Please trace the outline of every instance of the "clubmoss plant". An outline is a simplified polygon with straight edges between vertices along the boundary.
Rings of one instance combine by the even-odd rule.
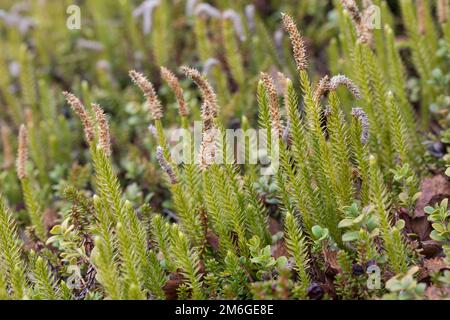
[[[448,2],[399,0],[399,13],[385,1],[275,1],[270,9],[221,0],[175,7],[165,1],[151,1],[138,7],[130,0],[106,4],[101,0],[80,3],[89,21],[79,30],[52,32],[52,22],[64,25],[63,5],[40,1],[31,4],[10,23],[0,20],[0,124],[1,128],[0,217],[0,299],[146,300],[151,299],[431,299],[437,289],[443,298],[448,281],[449,240],[447,200],[421,210],[432,190],[424,190],[430,175],[440,174],[448,161],[449,123],[449,51],[450,27]],[[189,153],[184,163],[177,162],[168,130],[183,128],[183,151]],[[254,126],[263,135],[243,140],[243,154],[227,136],[229,128],[250,135]],[[381,10],[380,27],[373,29],[367,21],[372,3]],[[368,287],[369,272],[379,270],[383,287],[376,291]],[[427,218],[433,232],[417,232],[417,222],[427,231]],[[431,239],[438,251],[425,250]],[[252,150],[254,141],[266,149]],[[195,132],[197,121],[201,121],[201,133]],[[256,151],[259,163],[249,161]],[[13,153],[17,149],[15,173]],[[432,274],[428,266],[439,266]],[[324,55],[317,50],[328,47]]]

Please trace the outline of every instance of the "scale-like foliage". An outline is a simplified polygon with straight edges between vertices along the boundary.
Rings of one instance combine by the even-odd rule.
[[[289,253],[294,259],[295,263],[294,268],[298,272],[302,290],[304,293],[309,286],[311,281],[308,273],[309,265],[309,261],[307,247],[307,243],[295,218],[291,213],[286,213],[284,221],[284,224],[286,236],[286,247]]]

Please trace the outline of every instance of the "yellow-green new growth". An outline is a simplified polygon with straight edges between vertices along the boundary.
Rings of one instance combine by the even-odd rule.
[[[42,240],[44,240],[46,236],[46,231],[44,226],[42,210],[41,206],[34,192],[26,171],[26,164],[28,157],[28,134],[25,125],[21,125],[19,133],[19,142],[17,160],[16,164],[17,166],[17,174],[19,179],[21,183],[25,205],[28,213],[30,217],[32,224],[37,236]]]
[[[338,76],[333,76],[330,80],[328,85],[328,89],[331,91],[335,91],[339,86],[345,86],[352,94],[356,99],[361,99],[361,94],[359,89],[357,85],[350,79],[344,75],[336,75]]]
[[[167,175],[171,184],[173,184],[173,185],[178,183],[178,179],[174,170],[168,160],[165,158],[163,148],[159,145],[156,150],[156,157],[162,169]]]
[[[354,0],[341,0],[344,7],[348,12],[356,29],[358,34],[358,38],[359,42],[364,43],[370,43],[371,41],[372,35],[366,24],[366,21],[364,21],[364,15],[360,11],[357,5]]]
[[[179,111],[180,116],[185,117],[189,116],[189,111],[183,94],[183,90],[179,82],[179,79],[168,69],[162,66],[161,66],[160,70],[161,76],[164,79],[175,94],[178,103]]]

